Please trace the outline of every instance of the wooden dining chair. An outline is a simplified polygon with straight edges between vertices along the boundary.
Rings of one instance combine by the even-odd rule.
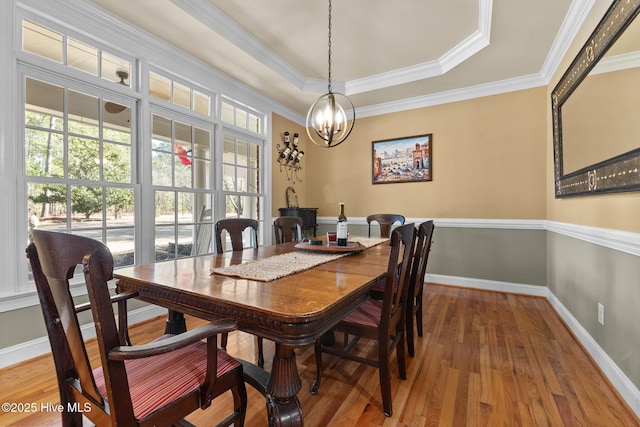
[[[392,226],[396,223],[403,225],[405,222],[405,216],[398,214],[373,214],[366,217],[368,225],[368,236],[371,237],[371,233],[372,223],[378,223],[380,230],[380,237],[389,237],[391,233]]]
[[[55,365],[62,408],[62,426],[83,426],[83,415],[96,425],[115,425],[138,426],[171,425],[199,408],[207,408],[214,398],[230,390],[233,395],[233,411],[220,425],[243,425],[247,406],[247,398],[242,365],[224,351],[217,348],[217,334],[235,329],[235,322],[226,319],[217,321],[180,335],[171,336],[165,335],[149,344],[131,346],[122,329],[124,325],[117,326],[112,305],[115,300],[121,307],[126,299],[136,297],[136,293],[110,295],[108,283],[113,277],[113,258],[108,248],[99,242],[85,237],[41,230],[32,230],[33,241],[26,250],[32,270],[51,345]],[[101,365],[93,370],[82,334],[77,312],[91,310],[95,327]],[[90,303],[75,307],[68,283],[81,263]]]
[[[405,329],[408,353],[410,357],[414,357],[415,353],[414,334],[415,328],[419,337],[423,337],[423,294],[426,269],[430,252],[434,230],[434,226],[433,219],[420,224],[416,241],[416,245],[410,279],[407,304]]]
[[[406,379],[406,372],[404,344],[404,327],[407,303],[407,295],[415,242],[416,229],[412,223],[395,228],[390,237],[391,247],[387,271],[385,277],[385,292],[383,301],[369,298],[345,316],[332,330],[346,334],[344,346],[340,348],[323,344],[321,339],[315,340],[316,377],[311,388],[311,394],[317,394],[321,382],[322,364],[322,352],[327,353],[376,367],[379,372],[380,384],[382,395],[383,411],[386,416],[392,416],[392,407],[390,365],[391,354],[395,348],[400,379]],[[360,338],[368,338],[378,342],[374,359],[354,352],[353,348]]]
[[[417,234],[409,284],[405,331],[409,356],[413,357],[415,353],[414,334],[414,324],[418,331],[418,336],[422,337],[423,330],[422,319],[422,303],[424,284],[424,280],[428,258],[431,248],[432,239],[434,228],[433,220],[429,220],[419,225]],[[383,280],[378,280],[370,290],[370,296],[375,299],[382,300],[384,295],[385,288],[385,284]]]
[[[246,229],[250,229],[251,246],[256,247],[258,246],[257,232],[258,230],[258,221],[253,219],[243,218],[230,218],[216,221],[215,228],[216,250],[219,255],[225,252],[225,248],[222,240],[223,232],[226,231],[230,238],[233,252],[234,251],[244,250],[243,234]]]
[[[217,221],[215,225],[216,250],[219,255],[225,252],[225,247],[223,246],[222,239],[223,232],[226,231],[231,239],[232,251],[240,251],[244,249],[243,234],[246,229],[250,229],[251,246],[258,248],[257,239],[258,221],[252,219],[242,218],[230,218]],[[263,367],[264,363],[263,341],[261,337],[257,337],[258,360],[257,361],[258,366]],[[223,333],[221,339],[221,347],[226,349],[228,341],[228,333]]]
[[[276,244],[295,241],[302,242],[302,233],[303,219],[295,216],[282,216],[274,219],[274,226],[275,240]]]

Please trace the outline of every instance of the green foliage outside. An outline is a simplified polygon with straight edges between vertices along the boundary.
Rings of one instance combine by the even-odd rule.
[[[113,186],[104,187],[103,183],[131,184],[131,142],[129,133],[107,128],[103,129],[103,143],[98,139],[99,129],[94,125],[69,120],[69,133],[67,145],[67,179],[100,183],[96,186],[78,184],[70,186],[55,184],[36,184],[30,186],[29,199],[32,203],[41,206],[40,216],[45,216],[45,212],[55,209],[55,205],[65,205],[69,196],[73,213],[83,214],[86,219],[103,211],[103,202],[117,219],[124,212],[133,212],[134,194],[132,189]],[[64,178],[65,164],[65,153],[64,136],[60,132],[64,126],[64,120],[60,117],[35,112],[26,111],[25,144],[25,168],[28,176],[56,178]],[[62,207],[58,206],[57,210],[65,211]]]

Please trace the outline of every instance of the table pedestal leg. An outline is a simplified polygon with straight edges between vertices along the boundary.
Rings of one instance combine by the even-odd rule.
[[[280,427],[289,426],[303,426],[302,410],[298,399],[296,395],[301,388],[301,381],[298,373],[294,351],[293,347],[276,343],[276,347],[271,374],[266,386],[267,392],[267,407],[270,426],[276,426]]]
[[[178,334],[186,332],[186,321],[183,313],[177,312],[169,309],[167,320],[165,326],[165,334]]]

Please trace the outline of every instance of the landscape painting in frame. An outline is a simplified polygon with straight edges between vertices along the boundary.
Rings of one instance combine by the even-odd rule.
[[[432,181],[432,150],[433,138],[432,134],[414,136],[372,142],[372,183],[377,184]]]

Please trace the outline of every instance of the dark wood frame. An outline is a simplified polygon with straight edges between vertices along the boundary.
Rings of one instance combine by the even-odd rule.
[[[372,172],[372,184],[404,183],[409,182],[419,182],[432,181],[433,177],[433,163],[432,159],[433,149],[433,133],[397,138],[375,141],[372,142],[372,156],[371,160]],[[405,149],[409,149],[416,144],[426,144],[427,148],[426,156],[422,156],[418,161],[422,165],[428,161],[427,167],[414,167],[416,160],[414,156],[411,167],[407,167],[403,168],[399,166],[396,172],[402,174],[398,176],[383,176],[384,172],[386,168],[382,165],[382,159],[378,154],[386,148],[390,149],[395,146],[399,146]],[[424,176],[410,176],[414,171],[420,172]]]
[[[562,106],[612,45],[640,12],[640,0],[614,0],[612,4],[581,50],[554,89],[551,96],[552,107],[554,156],[555,190],[555,198],[584,195],[640,190],[640,147],[622,154],[564,175],[563,166],[562,137]]]

